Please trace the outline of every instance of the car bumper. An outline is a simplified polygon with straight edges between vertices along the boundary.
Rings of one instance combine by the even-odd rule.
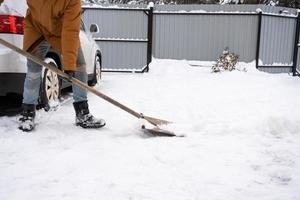
[[[23,56],[22,56],[11,50],[1,45],[0,46],[0,73],[26,73],[27,67],[26,69],[26,65],[27,59]],[[20,35],[1,34],[1,38],[19,47],[22,46],[22,41],[23,37],[24,36]]]
[[[26,73],[27,68],[26,66],[26,62],[27,62],[25,58],[21,56],[16,54],[16,53],[6,49],[0,49],[0,73]]]

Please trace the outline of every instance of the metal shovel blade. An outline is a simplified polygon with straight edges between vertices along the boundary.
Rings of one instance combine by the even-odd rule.
[[[166,128],[161,128],[161,126],[166,127],[163,125],[167,125],[172,123],[172,122],[165,120],[152,117],[146,116],[141,113],[141,119],[146,120],[144,121],[148,122],[148,125],[146,125],[147,123],[142,124],[141,127],[143,132],[149,135],[154,136],[174,137],[184,137],[184,135],[177,135],[172,131],[164,129]],[[150,126],[152,128],[149,128]],[[149,124],[149,127],[148,126]]]
[[[177,135],[173,132],[159,128],[159,127],[150,128],[146,128],[143,124],[142,127],[143,132],[149,135],[156,136],[174,137],[177,137]]]
[[[142,119],[144,119],[153,125],[157,126],[161,125],[165,125],[173,123],[172,122],[165,120],[152,117],[148,116],[146,116],[141,113],[141,115],[140,113]]]

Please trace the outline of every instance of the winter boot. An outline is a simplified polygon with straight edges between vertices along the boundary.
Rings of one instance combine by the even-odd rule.
[[[35,126],[34,120],[35,118],[35,105],[31,104],[23,104],[22,106],[23,110],[19,119],[19,129],[25,132],[28,132],[33,130]]]
[[[90,114],[87,101],[83,101],[79,102],[75,102],[73,103],[76,114],[76,118],[75,123],[76,121],[76,126],[80,126],[84,128],[99,128],[105,126],[106,122],[102,119],[97,119],[92,115]]]

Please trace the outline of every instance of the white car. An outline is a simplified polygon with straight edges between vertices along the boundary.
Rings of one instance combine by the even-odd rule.
[[[9,93],[22,94],[24,81],[27,69],[26,64],[26,58],[1,45],[0,46],[0,97]],[[21,48],[22,48],[24,25],[24,17],[27,7],[25,0],[5,0],[0,7],[0,37],[5,40]],[[92,37],[92,33],[97,33],[99,30],[97,24],[92,24],[88,31],[82,21],[81,26],[80,37],[81,45],[87,66],[87,71],[89,79],[89,85],[94,85],[100,81],[101,77],[101,52],[98,46]],[[71,85],[70,84],[58,78],[58,76],[52,72],[44,68],[43,73],[42,87],[41,89],[39,103],[42,105],[48,105],[53,101],[57,101],[60,95],[60,90]],[[61,69],[62,67],[61,56],[54,51],[50,50],[47,54],[45,61],[54,65]]]

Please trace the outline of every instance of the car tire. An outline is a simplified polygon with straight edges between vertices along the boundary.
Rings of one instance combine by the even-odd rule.
[[[89,85],[94,86],[98,83],[100,83],[102,70],[101,69],[101,60],[99,56],[97,55],[95,58],[95,63],[94,70],[93,79],[92,77],[91,84]]]
[[[41,102],[45,110],[49,110],[52,106],[58,103],[60,95],[60,80],[57,74],[48,69],[45,68],[43,74],[42,84],[41,93]],[[46,62],[56,67],[58,67],[57,66],[56,62],[52,59],[50,58],[48,58],[44,61]]]

